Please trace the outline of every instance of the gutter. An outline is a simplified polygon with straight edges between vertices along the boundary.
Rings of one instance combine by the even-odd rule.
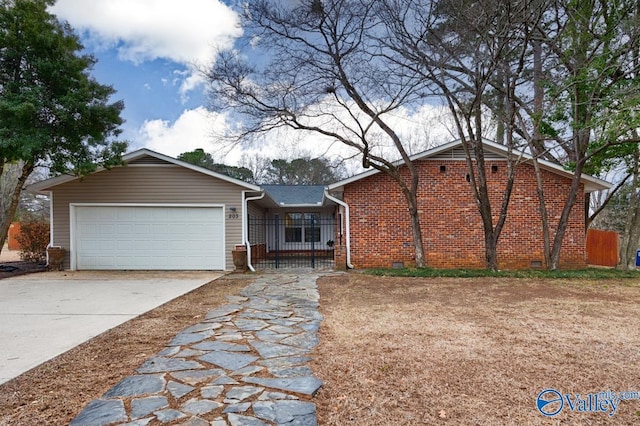
[[[347,203],[334,197],[330,195],[327,188],[325,188],[324,194],[326,198],[344,207],[345,211],[345,217],[346,249],[346,266],[350,269],[354,269],[354,267],[351,263],[351,255],[350,251],[351,247],[350,240],[350,212],[349,207]]]
[[[256,272],[256,271],[251,262],[251,245],[248,239],[248,224],[246,223],[248,214],[247,213],[248,201],[253,201],[262,199],[266,195],[265,191],[261,191],[263,192],[258,196],[246,198],[243,197],[243,221],[242,219],[243,227],[243,237],[244,243],[247,249],[247,266],[252,272]]]
[[[48,191],[49,199],[49,208],[50,212],[49,222],[50,240],[47,246],[46,255],[46,266],[49,266],[49,253],[48,249],[54,246],[54,219],[53,212],[54,214],[53,197],[53,191]]]

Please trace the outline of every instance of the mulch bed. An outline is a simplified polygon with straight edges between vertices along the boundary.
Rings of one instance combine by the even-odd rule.
[[[47,270],[44,263],[39,263],[23,261],[13,261],[11,262],[0,262],[0,279],[2,279],[21,275],[33,273],[43,272]]]

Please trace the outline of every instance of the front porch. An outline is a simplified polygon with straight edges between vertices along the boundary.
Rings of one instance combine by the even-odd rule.
[[[251,264],[257,269],[302,268],[306,267],[313,268],[326,269],[335,267],[334,252],[336,229],[336,220],[333,213],[325,214],[314,212],[299,212],[275,213],[272,217],[260,218],[255,217],[249,219],[249,239],[251,247]]]
[[[336,204],[324,197],[324,186],[295,186],[265,185],[265,197],[250,202],[248,206],[246,241],[250,247],[248,258],[249,264],[256,269],[289,268],[314,268],[331,269],[335,267],[335,249],[342,241],[341,217]]]

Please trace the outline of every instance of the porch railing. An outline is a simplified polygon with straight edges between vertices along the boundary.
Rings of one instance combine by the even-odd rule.
[[[282,216],[278,215],[272,218],[249,218],[248,228],[251,247],[251,260],[254,268],[281,268],[304,267],[318,268],[333,267],[336,223],[334,217],[324,217],[317,215],[308,215],[302,214],[298,217]]]

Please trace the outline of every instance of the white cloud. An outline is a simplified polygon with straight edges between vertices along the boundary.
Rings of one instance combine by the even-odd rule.
[[[133,149],[144,147],[176,158],[181,153],[200,148],[212,154],[217,161],[232,165],[241,165],[243,155],[291,159],[307,155],[334,158],[353,158],[346,163],[347,169],[354,173],[361,171],[361,157],[352,149],[341,143],[316,134],[305,133],[288,128],[277,129],[266,135],[262,141],[244,145],[231,145],[224,143],[220,135],[226,134],[230,128],[227,115],[209,112],[203,107],[191,110],[185,110],[175,122],[159,119],[146,121],[139,130]],[[399,132],[407,145],[407,149],[413,154],[456,139],[448,130],[448,112],[445,108],[428,105],[412,112],[400,108],[393,117],[388,117],[388,123]],[[397,159],[399,155],[395,149],[389,147],[383,150],[390,159]]]
[[[215,148],[212,136],[212,132],[225,131],[226,121],[223,115],[212,113],[201,107],[193,110],[185,110],[181,116],[174,122],[158,119],[145,121],[139,131],[134,148],[145,147],[160,153],[174,157],[182,153],[201,148],[208,152],[213,152]]]
[[[382,119],[399,136],[405,150],[410,156],[450,141],[456,138],[451,132],[450,114],[447,107],[425,104],[416,109],[410,109],[403,107],[384,114]],[[314,104],[307,112],[305,123],[313,126],[317,126],[336,133],[346,138],[354,138],[353,131],[361,126],[368,127],[371,119],[357,107],[354,102],[350,103],[350,113],[346,111],[342,105],[338,105],[329,98],[328,102]],[[361,158],[358,151],[343,144],[312,133],[303,133],[299,131],[289,130],[285,137],[279,137],[280,140],[290,140],[293,135],[300,139],[302,135],[308,136],[298,142],[298,146],[303,146],[313,147],[315,152],[325,152],[330,156],[336,156],[344,158],[355,156]],[[378,125],[373,125],[368,129],[367,137],[371,154],[391,160],[399,159],[400,155],[391,138]],[[355,142],[360,145],[359,140]]]
[[[292,159],[304,156],[323,156],[332,159],[346,159],[345,164],[347,169],[354,173],[361,172],[362,157],[358,151],[340,142],[316,133],[299,131],[287,127],[283,127],[270,132],[259,142],[231,150],[225,157],[225,161],[229,164],[237,165],[241,162],[243,153],[250,156],[256,155],[277,158]],[[385,115],[385,120],[398,134],[402,140],[405,148],[410,155],[418,153],[448,142],[458,137],[451,133],[450,115],[447,108],[440,106],[425,105],[415,110],[408,110],[404,108],[400,108],[391,115]],[[387,137],[379,129],[370,131],[371,138],[379,138],[380,144],[374,148],[375,153],[392,160],[400,159],[400,155]],[[336,116],[341,118],[342,122],[349,122],[349,118],[344,111],[337,111]]]
[[[182,153],[201,148],[213,155],[216,161],[232,165],[240,165],[243,155],[251,156],[256,155],[272,158],[284,158],[291,159],[306,155],[318,156],[323,155],[334,157],[347,151],[341,143],[333,143],[323,136],[306,134],[287,128],[272,131],[263,141],[250,144],[231,144],[227,141],[223,141],[222,135],[227,134],[230,126],[226,115],[208,111],[203,107],[190,110],[185,110],[178,119],[173,122],[160,119],[146,120],[138,130],[130,149],[135,150],[144,147],[169,156],[176,157]]]
[[[242,35],[238,15],[219,0],[58,0],[51,10],[60,18],[68,21],[77,30],[88,31],[89,41],[97,47],[117,49],[121,59],[137,63],[159,59],[166,59],[186,66],[191,71],[182,90],[186,91],[194,87],[195,65],[204,66],[208,65],[214,57],[214,49],[219,48],[223,49],[231,46],[235,38]]]

